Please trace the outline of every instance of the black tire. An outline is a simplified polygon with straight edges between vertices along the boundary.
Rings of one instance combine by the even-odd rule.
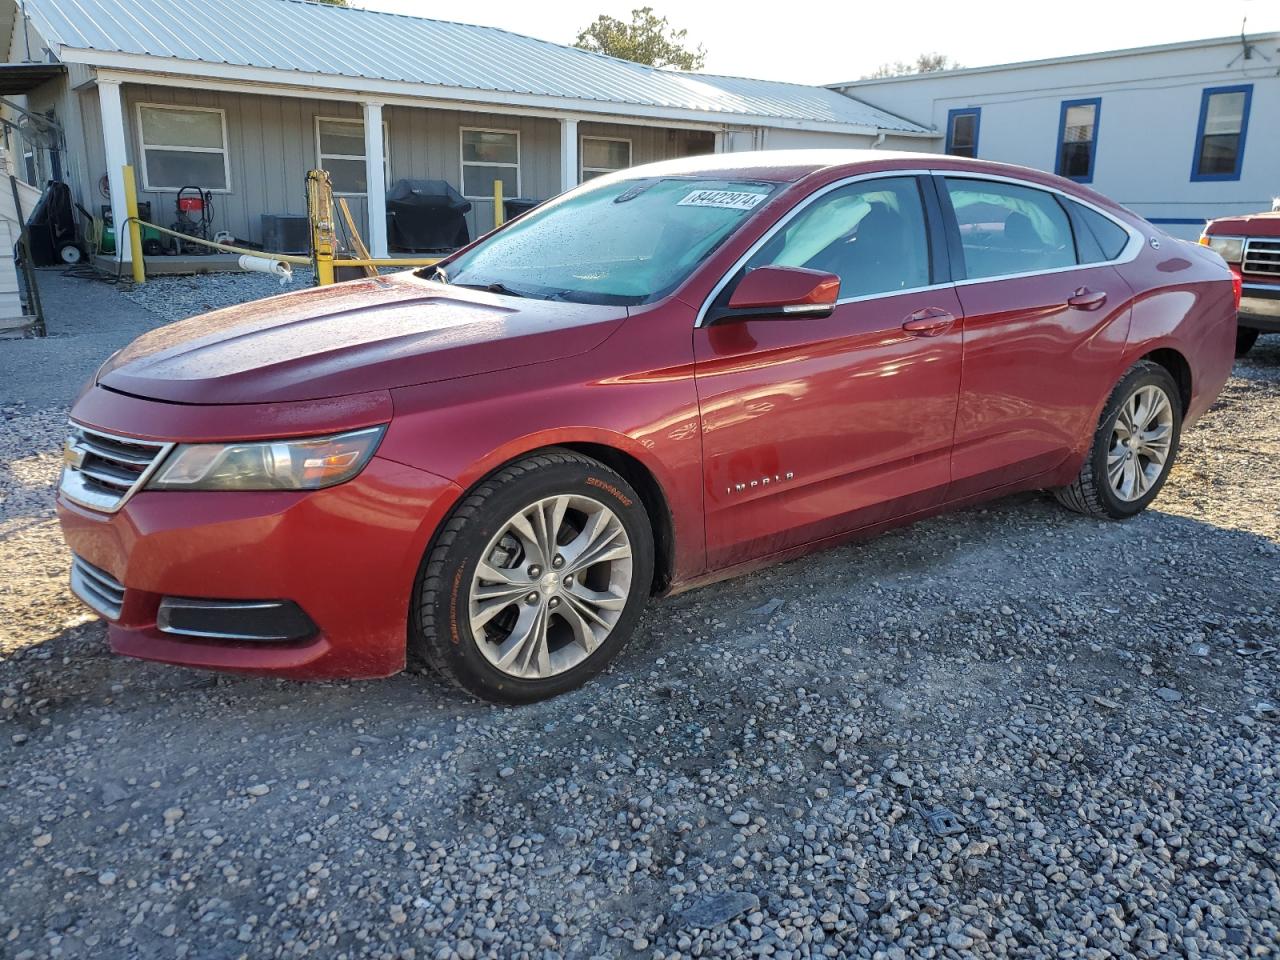
[[[1258,329],[1239,326],[1237,330],[1235,352],[1235,357],[1239,358],[1245,356],[1254,346],[1259,336]]]
[[[1175,460],[1179,446],[1183,412],[1179,389],[1166,368],[1150,361],[1140,361],[1125,374],[1109,396],[1093,438],[1092,445],[1077,477],[1071,484],[1053,491],[1057,500],[1069,509],[1093,517],[1105,519],[1126,519],[1140,513],[1155,499],[1167,478]],[[1121,499],[1112,489],[1107,473],[1107,457],[1116,420],[1123,405],[1140,387],[1157,386],[1167,395],[1172,411],[1172,436],[1170,450],[1161,473],[1151,487],[1142,497],[1132,500]]]
[[[560,448],[549,448],[501,468],[470,491],[446,520],[423,559],[410,610],[410,650],[424,658],[435,671],[476,697],[496,703],[523,704],[549,698],[578,687],[605,668],[625,646],[646,603],[653,580],[654,554],[652,527],[639,495],[622,476],[594,459]],[[629,597],[611,632],[587,658],[565,672],[541,679],[525,679],[506,674],[491,663],[480,650],[466,613],[471,582],[483,551],[509,518],[542,498],[567,494],[589,497],[608,506],[624,526],[632,547],[632,577]]]

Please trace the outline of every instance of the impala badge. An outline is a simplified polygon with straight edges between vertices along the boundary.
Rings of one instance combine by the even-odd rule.
[[[736,483],[726,488],[726,492],[730,495],[781,483],[792,480],[795,476],[793,472],[787,472],[763,477],[745,482]]]

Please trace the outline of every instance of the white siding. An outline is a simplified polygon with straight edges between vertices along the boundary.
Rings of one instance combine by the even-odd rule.
[[[1055,167],[1061,102],[1068,99],[1102,98],[1092,188],[1155,220],[1190,220],[1194,223],[1163,223],[1169,232],[1186,237],[1196,237],[1205,218],[1269,209],[1272,197],[1280,192],[1280,88],[1275,56],[1280,37],[1258,39],[1258,50],[1272,57],[1270,64],[1257,53],[1249,62],[1239,58],[1239,41],[1152,51],[1121,52],[1115,55],[903,79],[859,83],[843,88],[850,95],[945,133],[948,113],[953,108],[981,107],[978,157],[1053,171]],[[1235,181],[1192,181],[1191,172],[1203,89],[1249,83],[1254,85],[1241,178]],[[945,149],[941,138],[933,149]]]
[[[305,213],[305,173],[316,165],[315,117],[361,118],[360,104],[343,102],[127,84],[123,87],[130,159],[137,168],[140,161],[136,106],[139,102],[215,107],[226,111],[231,192],[215,195],[215,230],[228,230],[242,239],[261,240],[260,217],[263,213]],[[553,119],[388,105],[383,112],[388,130],[389,186],[401,178],[445,180],[460,189],[460,127],[484,127],[519,130],[522,195],[544,201],[560,191],[559,122]],[[632,138],[634,164],[713,150],[711,134],[655,127],[583,122],[579,134]],[[97,99],[92,90],[79,93],[88,175],[79,179],[79,198],[96,213],[103,202],[96,183],[106,171]],[[174,192],[141,190],[141,169],[137,169],[140,201],[151,201],[153,221],[166,226],[174,220]],[[475,200],[467,221],[473,237],[493,227],[493,201]],[[366,232],[366,199],[358,197],[347,198],[362,233]]]

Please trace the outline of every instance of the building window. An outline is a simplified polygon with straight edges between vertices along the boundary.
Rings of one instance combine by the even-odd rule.
[[[316,117],[317,154],[319,167],[329,173],[334,194],[361,195],[367,194],[367,176],[363,120]],[[389,153],[387,149],[387,123],[383,122],[383,141],[384,181],[389,183]]]
[[[974,158],[978,157],[978,140],[981,112],[980,108],[951,109],[948,114],[946,136],[946,152],[956,156]]]
[[[1253,85],[1243,85],[1204,89],[1202,97],[1191,180],[1240,180]]]
[[[1083,183],[1092,182],[1100,116],[1101,98],[1064,101],[1061,106],[1056,174]]]
[[[225,112],[215,108],[139,104],[137,108],[141,147],[144,189],[151,191],[177,190],[185,186],[194,186],[217,192],[227,192],[230,188]]]
[[[584,182],[595,177],[631,167],[632,141],[628,139],[583,136],[581,140],[580,155],[580,182]]]
[[[475,199],[492,198],[494,180],[502,180],[504,197],[520,196],[519,149],[519,135],[517,131],[473,128],[462,128],[460,132],[463,195]]]

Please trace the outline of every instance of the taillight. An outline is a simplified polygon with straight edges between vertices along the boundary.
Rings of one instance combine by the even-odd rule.
[[[1243,279],[1241,274],[1235,266],[1231,265],[1229,268],[1231,273],[1234,305],[1238,313],[1241,304]]]

